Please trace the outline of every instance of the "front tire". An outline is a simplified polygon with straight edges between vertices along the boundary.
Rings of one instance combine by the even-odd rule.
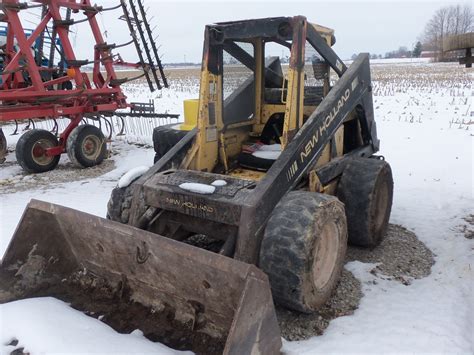
[[[95,126],[86,124],[87,125],[81,125],[77,127],[72,131],[67,140],[66,148],[68,156],[72,163],[81,167],[91,167],[100,164],[105,158],[107,153],[106,140],[101,130]]]
[[[345,205],[348,227],[349,242],[354,245],[365,247],[374,247],[380,244],[386,234],[390,215],[393,197],[393,181],[392,172],[389,164],[383,160],[364,158],[358,158],[351,161],[344,170],[338,185],[337,194],[339,198]]]
[[[129,222],[130,215],[130,211],[132,200],[132,190],[129,186],[121,188],[117,187],[112,190],[107,206],[107,211],[106,218],[111,220],[125,224]]]
[[[0,164],[1,164],[6,160],[5,158],[8,152],[7,149],[7,143],[6,138],[4,134],[2,129],[0,127]]]
[[[46,130],[38,129],[33,129],[23,134],[17,142],[15,152],[17,161],[24,170],[29,173],[41,173],[52,170],[58,165],[60,159],[60,155],[50,156],[45,153],[47,149],[58,146],[58,140],[52,133]]]
[[[261,246],[259,263],[260,267],[269,277],[274,299],[277,303],[291,309],[307,313],[311,313],[317,310],[327,302],[336,286],[341,274],[347,247],[347,231],[345,214],[343,204],[335,197],[322,194],[304,191],[294,191],[287,194],[274,209],[266,226]]]

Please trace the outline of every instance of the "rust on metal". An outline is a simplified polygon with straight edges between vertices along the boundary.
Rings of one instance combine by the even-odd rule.
[[[168,319],[185,331],[206,337],[211,352],[230,354],[258,353],[263,354],[278,353],[281,346],[280,333],[267,276],[254,265],[247,264],[148,232],[68,208],[32,199],[27,207],[2,260],[0,276],[4,289],[0,291],[0,302],[52,293],[60,298],[62,294],[67,294],[66,300],[74,305],[74,297],[81,297],[81,292],[67,292],[66,288],[78,290],[85,288],[89,293],[108,292],[113,302],[121,301],[148,309],[153,313],[166,312]],[[147,330],[148,334],[160,335],[160,330]],[[167,338],[157,339],[166,343]]]

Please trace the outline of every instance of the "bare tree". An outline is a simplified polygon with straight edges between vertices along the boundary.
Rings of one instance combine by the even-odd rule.
[[[433,16],[426,25],[422,38],[423,46],[424,50],[431,50],[437,53],[438,57],[442,57],[442,46],[443,40],[446,36],[466,33],[474,30],[474,13],[471,5],[466,4],[463,6],[459,4],[457,5],[446,6],[437,10]]]
[[[470,32],[474,31],[474,12],[472,8],[472,6],[465,5],[462,10],[460,14],[460,23],[459,34]]]

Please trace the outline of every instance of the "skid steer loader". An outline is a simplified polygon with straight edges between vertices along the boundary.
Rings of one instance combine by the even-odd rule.
[[[393,184],[390,166],[375,154],[379,148],[373,108],[368,54],[360,54],[348,68],[331,48],[335,41],[333,30],[307,22],[306,17],[296,16],[219,23],[206,26],[196,127],[187,132],[164,126],[155,131],[156,164],[128,186],[112,190],[106,219],[40,201],[30,202],[2,261],[1,282],[8,287],[0,294],[2,302],[27,296],[53,295],[71,302],[73,306],[105,317],[101,319],[122,332],[140,328],[147,337],[180,349],[191,349],[198,353],[253,354],[279,354],[281,339],[273,301],[298,312],[315,313],[330,297],[339,279],[348,242],[361,246],[374,247],[381,241],[386,231],[392,203]],[[272,55],[283,52],[281,59]]]

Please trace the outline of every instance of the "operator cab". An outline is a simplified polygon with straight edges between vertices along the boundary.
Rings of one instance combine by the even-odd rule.
[[[184,168],[217,173],[255,180],[259,180],[271,166],[330,89],[330,67],[313,45],[300,33],[302,28],[312,25],[329,47],[334,44],[334,31],[328,28],[307,23],[303,17],[281,18],[250,20],[220,23],[206,27],[204,48],[205,52],[201,76],[200,99],[197,124],[199,130],[195,142],[194,156],[189,160],[190,164]],[[331,154],[325,154],[328,161]],[[193,148],[187,154],[193,154]]]

